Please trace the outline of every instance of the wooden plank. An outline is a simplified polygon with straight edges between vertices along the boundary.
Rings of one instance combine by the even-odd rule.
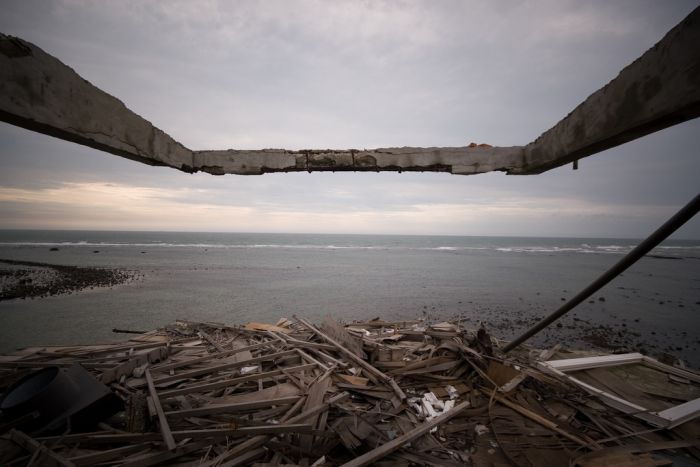
[[[170,451],[161,451],[146,454],[132,458],[127,458],[119,467],[146,467],[159,464],[166,462],[171,463],[170,461],[199,450],[206,446],[206,442],[201,442],[197,443],[190,443]]]
[[[23,361],[12,361],[0,362],[0,368],[32,368],[61,367],[68,367],[80,362],[80,360],[69,362],[55,362],[51,361],[47,362]]]
[[[329,350],[334,351],[335,347],[331,345],[321,343],[304,341],[295,339],[290,336],[286,336],[288,344],[296,347],[300,347],[308,350],[313,349]]]
[[[330,371],[328,371],[316,381],[312,384],[307,392],[307,398],[303,410],[307,410],[316,406],[322,403],[325,395],[331,385]],[[310,452],[313,444],[313,437],[306,435],[300,437],[299,444],[300,448],[306,452]],[[318,419],[317,415],[311,416],[308,420],[314,427],[316,424]]]
[[[138,344],[124,344],[111,346],[100,350],[91,350],[79,351],[72,354],[74,356],[88,356],[95,357],[99,355],[107,355],[120,352],[128,352],[134,350],[153,349],[151,348],[163,347],[179,342],[188,341],[192,338],[185,338],[183,339],[172,340],[167,343],[162,342]]]
[[[145,374],[147,382],[149,393],[156,410],[159,422],[160,429],[163,440],[170,451],[175,450],[176,444],[172,435],[168,422],[161,405],[154,383],[152,376],[149,369],[146,369]]]
[[[203,330],[199,329],[198,334],[201,338],[205,340],[220,352],[224,352],[225,350],[222,346],[215,341],[210,335]]]
[[[130,376],[134,369],[146,363],[153,363],[167,358],[169,354],[169,347],[158,347],[143,353],[135,354],[126,361],[104,371],[100,374],[100,379],[103,383],[108,384],[119,379],[124,375]]]
[[[170,432],[174,439],[178,441],[189,439],[223,438],[236,438],[268,434],[291,433],[310,433],[314,431],[312,425],[308,423],[283,423],[275,425],[260,425],[231,428],[224,428],[189,430],[178,430]],[[66,443],[79,443],[83,445],[128,443],[147,443],[161,440],[162,436],[157,433],[110,433],[100,432],[95,433],[55,436],[39,438],[42,442],[53,442],[60,441]]]
[[[352,352],[358,357],[366,359],[367,357],[362,347],[362,342],[348,333],[342,325],[329,316],[325,316],[321,324],[321,329],[328,335],[340,343],[346,348]]]
[[[630,414],[647,422],[657,427],[666,427],[672,422],[645,408],[622,398],[616,395],[602,390],[548,365],[547,362],[538,362],[538,366],[548,373],[553,374],[578,386],[597,397],[606,404],[625,413]]]
[[[272,398],[280,398],[300,395],[301,390],[298,386],[290,382],[283,382],[260,390],[230,395],[217,398],[218,401],[223,404],[254,402],[263,401]]]
[[[665,372],[683,378],[690,380],[697,383],[700,383],[700,374],[697,373],[688,369],[684,369],[669,365],[664,364],[650,357],[644,356],[643,363],[648,366]]]
[[[403,376],[414,375],[427,375],[433,373],[450,370],[460,365],[462,361],[458,359],[457,359],[435,364],[421,368],[417,368],[412,370],[408,370],[405,368],[392,371],[392,374],[398,374]]]
[[[390,384],[391,378],[377,369],[372,365],[365,361],[343,346],[334,339],[328,336],[303,318],[295,318],[297,319],[309,329],[316,333],[320,337],[336,347],[340,352],[367,371],[367,373],[385,383]],[[398,396],[401,401],[406,400],[406,394],[396,385],[392,385]]]
[[[555,423],[543,417],[536,413],[529,410],[497,393],[491,395],[500,403],[508,407],[535,422],[561,435],[574,442],[590,449],[600,449],[600,446],[594,442],[590,442],[572,434],[562,429]]]
[[[299,348],[295,348],[295,349],[299,354],[303,360],[305,360],[310,363],[314,363],[315,364],[324,371],[328,371],[329,367],[308,354],[301,349]]]
[[[663,418],[669,421],[668,428],[672,428],[700,416],[700,399],[695,399],[685,403],[675,406],[660,412],[658,412],[659,417]]]
[[[428,368],[428,371],[431,371],[430,368],[441,364],[448,363],[452,363],[458,360],[450,357],[433,357],[425,359],[412,362],[407,364],[403,364],[403,362],[398,362],[404,365],[399,369],[395,370],[390,373],[395,374],[405,374],[410,371],[420,369],[422,370]]]
[[[625,364],[642,363],[644,356],[639,353],[627,353],[629,354],[608,355],[558,360],[552,360],[541,363],[563,372],[580,370],[610,366],[615,366]]]
[[[350,366],[350,364],[338,359],[331,356],[327,353],[320,349],[314,348],[310,348],[306,349],[316,354],[321,358],[338,366],[338,367],[345,368]],[[332,348],[330,350],[336,350],[331,346],[327,346]]]
[[[350,323],[346,326],[351,327],[358,327],[362,328],[366,327],[370,327],[377,328],[375,327],[400,328],[407,328],[412,325],[421,323],[421,321],[415,320],[387,322],[378,320],[376,321],[363,322],[355,323]]]
[[[271,378],[277,376],[283,375],[285,371],[289,373],[294,373],[311,369],[317,366],[314,364],[305,364],[262,373],[258,373],[229,379],[212,383],[200,384],[171,390],[161,391],[159,395],[163,399],[196,392],[206,392],[236,385],[243,382],[254,381]]]
[[[604,459],[612,454],[641,453],[663,450],[677,449],[689,447],[700,446],[700,439],[694,439],[690,440],[676,440],[668,441],[650,442],[627,445],[611,447],[598,450],[580,456],[573,461],[576,466],[585,462],[592,461],[598,459]]]
[[[243,329],[250,331],[271,331],[278,332],[288,334],[292,331],[290,329],[264,323],[250,322],[243,326]]]
[[[234,467],[247,464],[251,461],[261,457],[266,454],[267,450],[263,447],[245,452],[237,457],[226,462],[220,465],[219,467]]]
[[[671,405],[668,402],[652,397],[625,379],[610,371],[609,368],[591,368],[576,373],[576,378],[580,380],[588,383],[605,391],[618,396],[632,403],[654,412],[666,409]]]
[[[232,438],[270,434],[295,433],[308,433],[313,432],[313,426],[308,423],[284,423],[286,424],[270,425],[248,426],[231,429],[213,429],[191,430],[176,431],[172,434],[179,440],[187,439],[216,438],[226,437]]]
[[[166,417],[180,418],[194,416],[204,416],[214,414],[220,414],[235,413],[254,409],[263,408],[280,405],[285,405],[292,404],[301,398],[301,396],[290,396],[286,397],[267,399],[256,401],[244,402],[225,404],[212,404],[197,408],[165,412]]]
[[[288,350],[286,351],[261,356],[239,362],[235,362],[212,366],[202,369],[193,370],[170,376],[161,377],[153,381],[156,384],[160,384],[173,381],[201,376],[219,371],[232,369],[245,366],[249,366],[256,363],[273,360],[290,355],[295,354],[295,350]]]
[[[369,382],[369,379],[350,375],[341,374],[337,374],[337,376],[349,384],[356,386],[367,386]]]
[[[403,335],[408,336],[427,336],[445,338],[457,337],[461,335],[461,333],[456,331],[433,331],[429,330],[423,331],[403,330],[403,329],[399,332]]]
[[[42,463],[41,465],[49,466],[68,467],[75,467],[74,463],[62,457],[24,433],[16,429],[12,429],[9,434],[11,440],[26,450],[42,457],[39,457]]]
[[[470,402],[464,401],[449,411],[422,424],[405,434],[385,443],[378,447],[342,465],[342,467],[360,467],[365,466],[385,457],[400,448],[407,443],[411,442],[429,432],[434,428],[456,416],[471,406]]]
[[[220,466],[223,462],[240,455],[250,450],[256,449],[262,446],[270,440],[270,436],[264,435],[259,435],[251,438],[229,449],[215,458],[207,462],[202,463],[199,467],[209,467]],[[327,409],[331,405],[339,402],[349,397],[350,393],[344,392],[331,397],[327,402],[305,411],[297,415],[289,417],[285,416],[280,421],[283,423],[298,423]],[[293,413],[294,407],[288,413]]]
[[[130,445],[102,451],[95,453],[85,454],[69,458],[73,463],[77,466],[87,466],[110,461],[144,450],[150,450],[150,446],[142,444],[138,444],[134,445]]]

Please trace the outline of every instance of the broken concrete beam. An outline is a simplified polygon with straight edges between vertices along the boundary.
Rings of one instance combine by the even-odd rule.
[[[81,77],[72,69],[34,45],[15,37],[0,34],[0,120],[34,131],[46,134],[151,165],[165,165],[187,171],[192,165],[192,152],[144,119],[127,108],[121,101],[99,89]]]
[[[496,170],[505,171],[515,169],[522,164],[522,147],[496,148],[479,146],[452,148],[394,148],[363,150],[309,150],[293,151],[282,149],[191,151],[126,107],[121,101],[92,85],[73,70],[35,45],[18,38],[0,34],[0,120],[34,131],[46,134],[151,165],[165,165],[187,172],[203,171],[213,174],[261,174],[269,172],[310,171],[434,171],[458,174],[477,174]]]
[[[524,151],[524,166],[508,172],[512,174],[536,174],[611,148],[662,129],[700,116],[700,6],[669,32],[652,48],[620,72],[618,76],[605,86],[591,95],[565,118],[526,147]]]
[[[319,171],[428,171],[467,175],[498,171],[511,171],[521,166],[523,159],[522,146],[512,147],[439,147],[424,148],[410,147],[363,150],[352,149],[346,150],[302,150],[296,151],[280,149],[246,150],[194,151],[194,169],[218,175],[230,173],[248,175],[254,175],[272,172]]]
[[[429,171],[468,175],[501,170],[509,174],[536,174],[602,151],[678,123],[700,116],[700,25],[700,8],[698,8],[641,57],[624,69],[607,85],[593,94],[556,125],[526,147],[486,147],[482,146],[413,148],[409,147],[362,150],[287,150],[283,149],[191,151],[131,111],[120,101],[90,84],[71,69],[36,46],[20,39],[0,34],[0,120],[35,131],[47,134],[152,165],[165,165],[187,172],[203,171],[213,174],[256,174],[297,171]]]

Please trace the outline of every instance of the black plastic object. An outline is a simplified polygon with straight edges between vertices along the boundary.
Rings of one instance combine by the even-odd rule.
[[[68,426],[72,432],[89,429],[101,421],[111,416],[122,408],[122,402],[111,390],[78,364],[67,367],[48,367],[31,373],[16,382],[8,389],[0,405],[5,420],[12,420],[24,417],[28,414],[36,414],[26,422],[21,424],[21,428],[35,434],[63,430]]]

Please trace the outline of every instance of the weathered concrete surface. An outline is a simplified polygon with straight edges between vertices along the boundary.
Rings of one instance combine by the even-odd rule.
[[[522,165],[522,148],[463,147],[459,148],[394,148],[367,150],[312,150],[292,151],[280,149],[204,151],[191,151],[138,115],[129,110],[121,101],[97,88],[79,76],[76,72],[36,46],[20,39],[0,34],[0,119],[6,122],[152,165],[165,165],[188,172],[202,171],[214,174],[258,174],[283,171],[338,171],[345,170],[368,171],[441,171],[462,174],[473,174],[497,170],[506,171]]]
[[[185,169],[192,166],[192,152],[144,119],[127,108],[121,101],[97,88],[82,78],[73,70],[34,45],[20,39],[0,34],[0,119],[15,125],[152,165],[166,165],[180,169]]]
[[[669,32],[661,41],[624,69],[607,85],[594,93],[555,126],[525,147],[523,167],[508,172],[514,174],[533,174],[542,172],[613,147],[662,129],[700,116],[700,6]]]
[[[593,94],[561,121],[529,145],[509,147],[403,148],[292,151],[283,149],[191,151],[125,107],[123,103],[87,82],[71,69],[35,46],[20,39],[0,34],[0,120],[152,165],[165,165],[189,172],[203,171],[213,174],[261,174],[271,172],[306,171],[434,171],[468,175],[501,170],[509,174],[531,174],[540,173],[700,115],[700,8],[698,8],[641,57],[623,70],[607,85]]]
[[[469,175],[494,171],[507,171],[522,164],[522,147],[506,147],[411,148],[411,147],[364,150],[307,150],[293,151],[281,149],[253,150],[194,151],[194,160],[196,169],[215,174],[235,173],[240,174],[260,174],[269,172],[316,171],[430,171]]]

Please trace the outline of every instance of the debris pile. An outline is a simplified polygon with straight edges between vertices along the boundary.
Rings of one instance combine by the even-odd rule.
[[[700,459],[700,375],[690,370],[660,363],[639,354],[595,356],[555,348],[543,351],[527,349],[503,356],[499,343],[483,329],[468,331],[458,323],[429,324],[422,321],[340,323],[327,316],[319,325],[297,316],[273,324],[255,323],[234,326],[181,320],[163,329],[139,334],[123,344],[30,348],[0,358],[0,465],[94,465],[315,466],[414,465],[535,466],[672,465],[699,465]]]

